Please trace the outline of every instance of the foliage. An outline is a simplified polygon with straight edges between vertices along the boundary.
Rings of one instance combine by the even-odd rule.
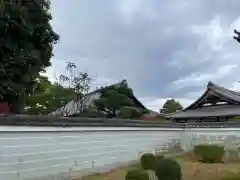
[[[140,160],[142,168],[145,170],[155,170],[156,165],[157,161],[157,159],[155,155],[151,153],[147,153],[142,155]]]
[[[164,104],[163,107],[160,111],[160,112],[165,114],[170,113],[172,113],[183,109],[182,105],[177,101],[173,99],[171,99],[167,100]]]
[[[137,106],[134,101],[133,98],[133,91],[128,86],[126,80],[123,80],[121,83],[106,87],[99,90],[100,96],[100,98],[96,100],[95,101],[94,103],[98,110],[105,112],[110,117],[117,117],[117,113],[119,112],[122,107],[126,106],[131,107],[135,107]]]
[[[156,176],[157,176],[159,180],[180,180],[182,178],[181,167],[179,163],[176,160],[167,158],[163,158],[157,162],[156,169],[155,168]]]
[[[143,113],[143,112],[140,108],[132,107],[122,107],[120,110],[120,111],[117,116],[121,118],[126,118],[130,119],[139,118]]]
[[[195,156],[197,157],[199,161],[206,163],[218,163],[222,162],[223,157],[225,153],[224,147],[212,144],[203,144],[195,146],[194,151]]]
[[[125,180],[149,180],[149,177],[147,173],[143,171],[139,170],[131,170],[127,172],[125,176]]]
[[[83,112],[72,115],[71,116],[77,117],[81,117],[96,118],[101,118],[99,117],[104,118],[106,117],[104,113],[103,115],[103,113],[98,111],[93,108],[86,108],[88,109],[84,109]]]
[[[160,152],[156,152],[155,155],[157,159],[157,161],[162,160],[164,158],[164,154],[163,156]]]
[[[239,121],[240,120],[240,116],[236,116],[230,119],[233,120]]]
[[[73,90],[69,88],[65,88],[57,83],[53,84],[49,81],[47,77],[43,76],[39,76],[36,87],[33,93],[27,97],[25,106],[26,108],[26,113],[31,114],[46,114],[51,112],[54,111],[59,108],[64,104],[68,103],[72,99],[74,95],[74,91]]]
[[[61,75],[60,77],[60,81],[63,85],[67,85],[69,88],[73,89],[75,93],[75,97],[74,99],[78,113],[83,113],[83,111],[88,107],[85,107],[86,103],[89,99],[90,96],[86,95],[89,93],[91,86],[92,79],[93,78],[89,77],[88,73],[84,72],[84,73],[81,72],[76,75],[75,76],[74,71],[77,67],[74,63],[70,62],[67,62],[67,66],[66,68],[69,73],[69,75]],[[65,109],[64,107],[63,109]]]
[[[18,114],[23,108],[25,100],[27,95],[33,92],[39,72],[43,71],[46,67],[50,66],[50,59],[52,56],[53,44],[58,41],[59,37],[53,30],[49,22],[52,18],[49,12],[50,6],[50,2],[46,0],[40,0],[38,1],[1,1],[0,36],[0,58],[1,62],[0,67],[0,80],[1,84],[0,89],[0,101],[5,101],[9,103],[11,108],[11,111]]]
[[[148,174],[149,180],[158,180],[158,179],[154,170],[144,170],[144,172],[146,172]]]
[[[163,121],[167,119],[162,115],[161,114],[153,118],[153,120],[156,120]]]

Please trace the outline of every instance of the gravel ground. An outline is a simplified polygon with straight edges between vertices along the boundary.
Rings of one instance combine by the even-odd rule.
[[[177,158],[177,159],[181,165],[183,174],[183,180],[212,180],[219,180],[224,176],[230,173],[235,173],[240,171],[240,164],[204,164],[202,163],[185,160],[182,159],[184,158]],[[133,166],[131,166],[127,168],[119,168],[115,169],[110,172],[106,173],[92,175],[81,178],[77,178],[74,180],[124,180],[125,174],[127,171],[131,169],[136,168],[137,165]]]

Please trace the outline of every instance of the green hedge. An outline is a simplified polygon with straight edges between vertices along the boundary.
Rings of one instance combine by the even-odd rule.
[[[125,176],[125,180],[149,180],[149,178],[148,173],[140,170],[131,170],[127,172]]]
[[[240,120],[240,116],[236,116],[230,119],[233,120],[239,121]]]
[[[182,176],[181,170],[181,166],[180,165],[176,160],[168,158],[163,158],[160,160],[158,160],[157,164],[155,169],[156,175],[158,178],[158,180],[181,180]]]
[[[147,170],[154,170],[156,166],[157,160],[156,156],[154,154],[150,153],[147,153],[142,155],[140,160],[142,169]]]
[[[164,154],[163,156],[160,152],[156,152],[155,154],[157,161],[162,160],[164,158]]]
[[[224,147],[222,146],[215,145],[211,144],[203,144],[195,146],[194,151],[194,153],[198,160],[204,163],[221,163],[224,155],[225,153]]]

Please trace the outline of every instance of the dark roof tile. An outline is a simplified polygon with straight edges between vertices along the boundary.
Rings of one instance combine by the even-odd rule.
[[[240,106],[238,105],[217,105],[219,106],[214,106],[204,107],[196,109],[191,109],[184,111],[179,112],[167,115],[166,117],[177,118],[191,118],[208,117],[225,116],[235,116],[240,115]]]
[[[166,115],[164,115],[168,118],[182,118],[186,117],[187,118],[200,117],[229,116],[233,116],[240,115],[240,93],[225,88],[215,84],[210,81],[207,86],[207,88],[205,91],[199,98],[186,108],[181,111],[174,113]],[[207,97],[208,99],[209,92],[210,91],[215,95],[227,101],[233,105],[213,105],[208,107],[202,106],[204,107],[199,107],[199,103],[200,105]]]

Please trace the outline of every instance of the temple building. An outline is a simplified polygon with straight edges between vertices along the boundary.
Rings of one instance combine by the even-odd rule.
[[[75,100],[71,100],[70,102],[58,109],[53,112],[52,112],[48,115],[59,116],[79,116],[80,112],[79,111],[79,107],[78,103],[80,103],[80,102]],[[95,100],[99,98],[100,98],[101,91],[108,88],[112,86],[116,86],[116,87],[120,86],[124,86],[126,82],[124,80],[118,83],[103,87],[100,88],[85,95],[87,97],[83,103],[83,107],[87,108],[85,109],[90,109],[95,110],[94,103]],[[139,108],[146,110],[148,109],[132,94],[127,97],[132,100],[134,103],[134,107]]]
[[[184,109],[175,113],[173,113],[165,115],[166,118],[172,120],[176,122],[201,121],[226,121],[236,116],[240,116],[240,93],[235,91],[230,90],[215,84],[211,82],[209,82],[205,91],[197,100],[190,105]]]

